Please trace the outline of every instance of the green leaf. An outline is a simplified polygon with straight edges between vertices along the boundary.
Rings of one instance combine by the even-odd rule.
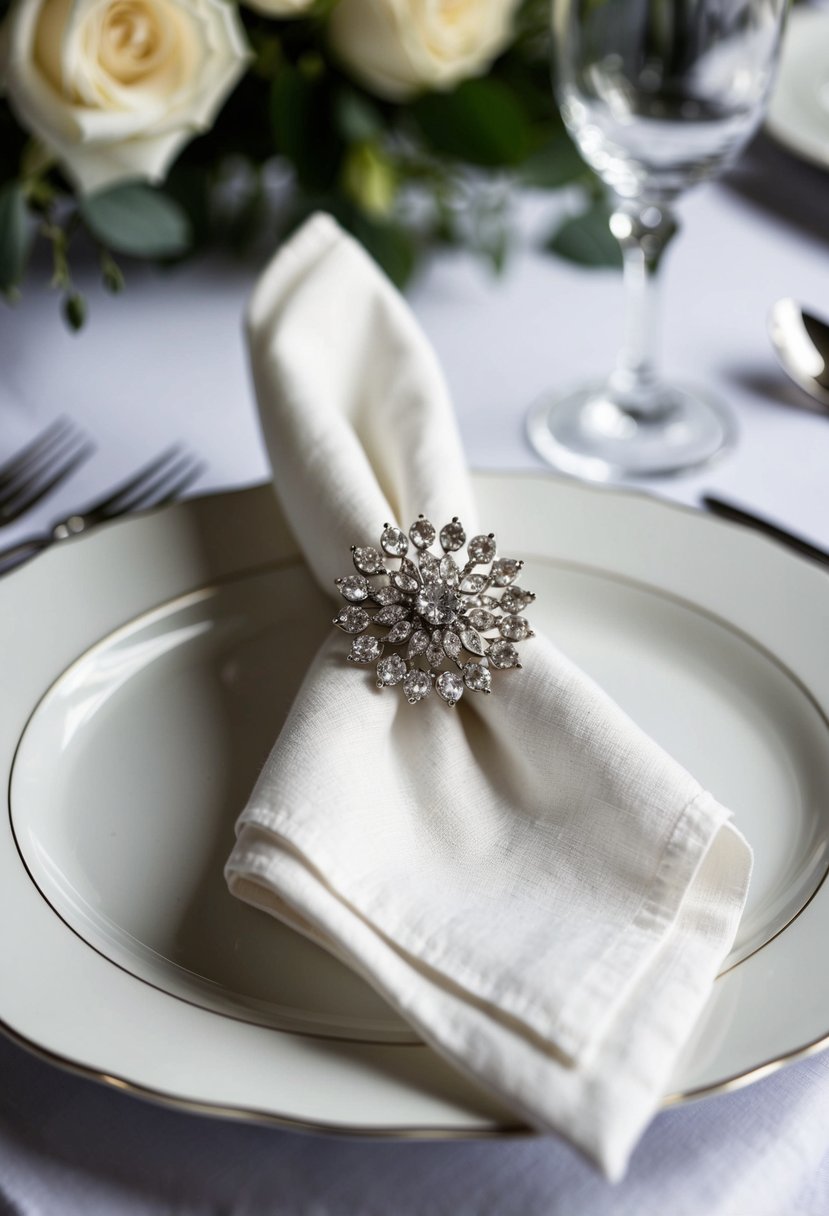
[[[353,233],[377,262],[396,286],[403,288],[410,279],[416,265],[416,251],[411,235],[398,225],[367,220],[364,216],[355,216],[349,226]]]
[[[278,152],[284,155],[295,167],[300,184],[308,190],[327,190],[336,182],[344,150],[343,141],[332,119],[332,99],[328,78],[285,66],[274,82],[271,94],[271,121]]]
[[[609,227],[609,209],[604,199],[600,199],[584,212],[563,222],[550,238],[545,247],[550,252],[580,265],[595,268],[619,268],[621,264],[621,252],[618,243],[611,233]]]
[[[7,292],[18,284],[23,274],[32,238],[32,229],[29,220],[24,191],[19,183],[11,182],[0,189],[0,291]]]
[[[141,183],[134,182],[117,186],[91,195],[79,201],[79,211],[90,231],[102,244],[116,252],[137,257],[154,258],[177,256],[186,252],[191,244],[192,234],[190,221],[181,206],[166,194]]]
[[[210,180],[208,169],[202,165],[192,165],[179,161],[174,165],[165,182],[165,196],[172,199],[185,213],[190,225],[192,246],[197,247],[206,245],[211,237],[210,206],[209,202]]]
[[[66,297],[63,302],[63,313],[65,321],[71,330],[76,333],[82,329],[86,320],[86,303],[84,297],[77,292],[73,292]]]
[[[105,289],[112,294],[119,294],[124,290],[125,282],[123,274],[120,268],[107,251],[103,251],[101,257],[101,266],[102,282]]]
[[[435,151],[469,163],[490,167],[518,164],[527,154],[531,140],[531,126],[524,110],[511,90],[498,80],[486,78],[466,81],[450,94],[426,94],[412,105],[411,111],[423,134]]]
[[[367,216],[382,220],[391,215],[397,190],[397,179],[393,166],[380,149],[370,144],[354,144],[343,161],[342,190]]]
[[[366,98],[352,89],[342,88],[335,97],[334,114],[340,132],[347,143],[368,143],[381,139],[384,133],[384,125],[382,116],[378,109]]]
[[[20,173],[20,162],[28,137],[16,118],[4,97],[0,101],[0,184],[17,178]],[[8,31],[8,26],[0,35],[0,64],[3,60],[2,45],[4,41],[3,34]],[[4,89],[0,84],[0,94]],[[0,16],[0,24],[2,24],[2,16]]]
[[[519,167],[519,176],[524,185],[544,189],[557,189],[585,177],[590,172],[570,138],[562,132],[551,141],[531,154]]]

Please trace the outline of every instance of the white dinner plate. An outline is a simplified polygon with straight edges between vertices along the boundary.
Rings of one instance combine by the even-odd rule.
[[[767,112],[766,125],[771,134],[790,151],[824,168],[829,167],[829,9],[795,7],[789,15],[785,32],[777,78]]]
[[[10,802],[0,838],[0,1020],[9,1033],[57,1062],[138,1093],[197,1109],[306,1127],[390,1134],[487,1134],[515,1127],[509,1114],[433,1055],[365,983],[310,943],[228,895],[221,877],[235,822],[315,649],[331,628],[331,604],[314,588],[266,486],[178,504],[57,546],[0,584],[3,692],[0,702],[0,754]],[[757,858],[741,934],[673,1081],[671,1100],[720,1090],[821,1045],[829,1035],[829,882],[829,665],[826,660],[829,589],[826,573],[760,537],[652,498],[539,476],[477,475],[482,516],[498,531],[500,549],[526,558],[526,583],[539,594],[532,622],[547,632],[733,811]]]

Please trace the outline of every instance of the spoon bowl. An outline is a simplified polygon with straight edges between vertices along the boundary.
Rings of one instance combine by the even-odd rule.
[[[780,363],[792,380],[818,404],[829,410],[829,323],[807,312],[794,299],[784,298],[776,302],[770,312],[768,322],[769,335]]]

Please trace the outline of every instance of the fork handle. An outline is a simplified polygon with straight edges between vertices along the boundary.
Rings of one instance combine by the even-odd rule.
[[[47,547],[51,542],[51,538],[43,537],[32,537],[0,550],[0,576],[10,572],[30,559]]]

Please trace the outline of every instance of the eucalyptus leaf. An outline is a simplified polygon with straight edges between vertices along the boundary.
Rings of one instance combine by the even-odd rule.
[[[485,78],[466,81],[451,93],[425,95],[412,105],[411,113],[434,151],[474,164],[490,167],[519,164],[527,154],[531,141],[531,125],[524,110],[513,91],[496,79]]]
[[[518,174],[523,185],[544,189],[557,189],[583,178],[590,172],[570,138],[563,132],[552,140],[534,152],[519,165]]]
[[[24,191],[18,182],[9,182],[0,189],[0,291],[7,292],[18,284],[23,274],[32,238],[32,228],[29,220]]]
[[[172,197],[143,183],[131,182],[95,193],[79,200],[79,211],[91,233],[108,248],[118,253],[145,258],[170,257],[184,254],[192,244],[192,228],[186,212]]]
[[[545,247],[548,251],[577,264],[594,268],[621,268],[621,250],[609,227],[609,209],[605,200],[599,199],[585,212],[564,221],[549,239]]]
[[[351,89],[343,89],[335,96],[334,113],[338,127],[344,139],[349,143],[364,143],[381,139],[384,134],[384,126],[382,114],[368,99]]]

